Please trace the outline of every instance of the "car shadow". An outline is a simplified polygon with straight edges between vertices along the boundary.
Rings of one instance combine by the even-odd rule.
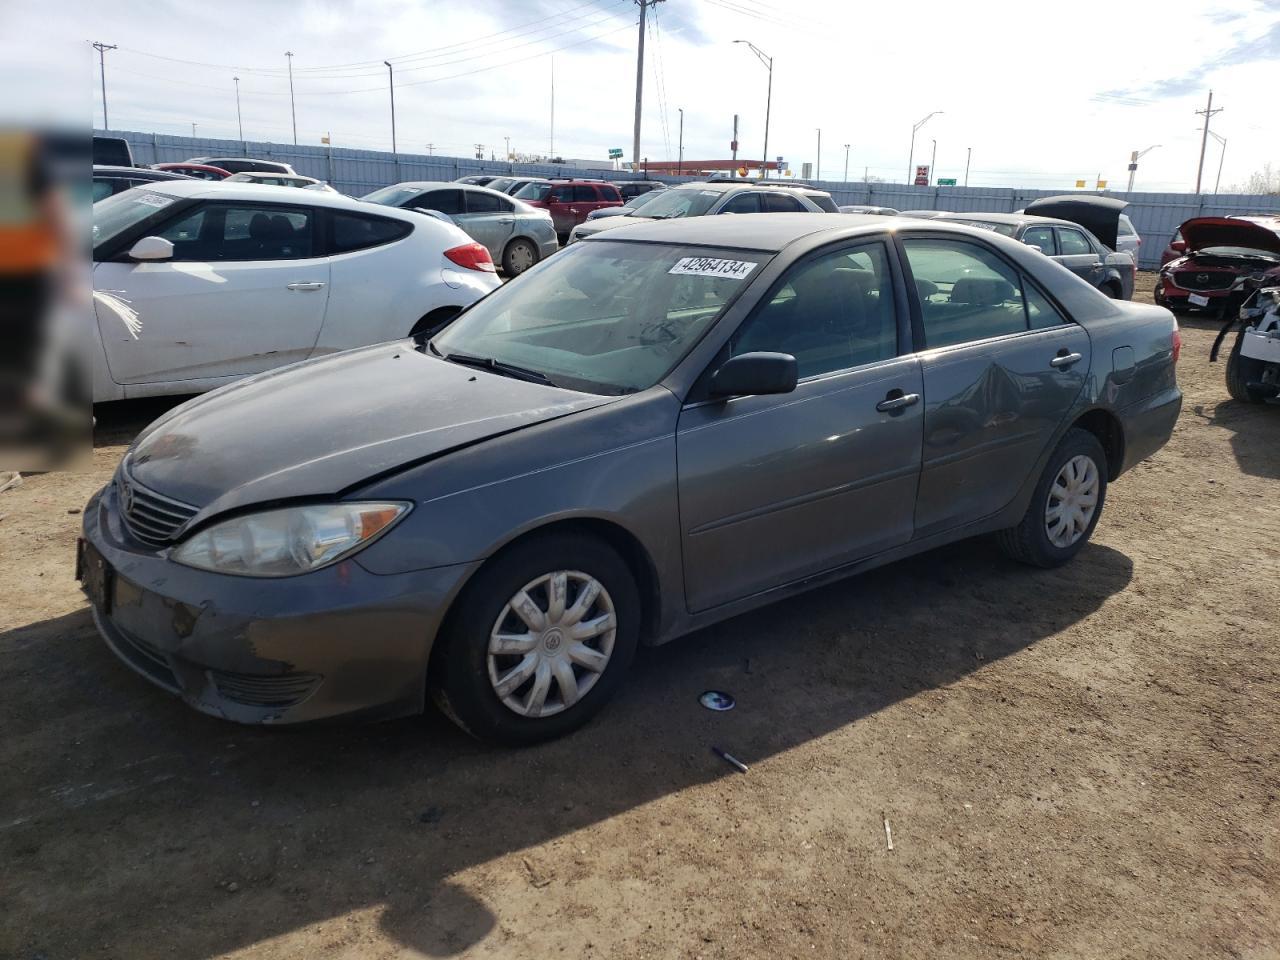
[[[1248,475],[1266,479],[1280,479],[1280,459],[1276,447],[1276,437],[1280,424],[1280,406],[1272,404],[1249,404],[1227,398],[1212,406],[1198,404],[1193,407],[1194,414],[1211,426],[1220,428],[1227,433],[1232,452],[1241,471]],[[1226,386],[1224,381],[1222,389],[1225,396]]]
[[[1109,547],[1091,543],[1071,564],[1050,572],[1010,563],[985,539],[944,548],[745,615],[641,655],[616,702],[579,733],[538,747],[512,752],[477,744],[437,714],[377,725],[272,729],[239,727],[200,715],[128,671],[98,640],[85,610],[0,635],[7,666],[0,683],[0,767],[8,771],[0,788],[0,853],[19,906],[8,913],[12,949],[73,956],[106,948],[112,956],[213,957],[360,909],[379,909],[385,934],[430,956],[455,956],[485,937],[499,923],[492,907],[450,880],[456,874],[509,853],[552,845],[521,860],[534,886],[572,878],[573,832],[690,787],[740,775],[709,752],[717,744],[752,766],[926,691],[938,690],[1077,623],[1125,588],[1133,575],[1130,559]],[[728,691],[738,699],[734,711],[713,714],[697,700],[708,687]]]

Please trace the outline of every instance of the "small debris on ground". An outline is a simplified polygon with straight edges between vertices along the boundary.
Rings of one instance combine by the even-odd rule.
[[[22,484],[22,477],[20,473],[15,471],[0,473],[0,493],[18,486]]]
[[[534,867],[528,858],[524,856],[522,863],[528,874],[531,884],[536,888],[544,887],[551,883],[552,877],[543,877]]]
[[[887,843],[887,850],[892,851],[894,848],[890,824],[886,815],[882,811],[882,821]]]

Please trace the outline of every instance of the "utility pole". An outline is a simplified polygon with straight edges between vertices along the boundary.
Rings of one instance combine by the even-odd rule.
[[[505,158],[509,161],[511,160],[510,139],[512,139],[508,136],[504,136],[504,139],[506,147],[506,153]]]
[[[475,146],[476,154],[475,158],[478,160],[483,160],[483,156],[484,144],[478,143],[473,146]]]
[[[1201,148],[1195,190],[1196,194],[1200,194],[1203,168],[1211,117],[1222,111],[1223,108],[1212,109],[1213,93],[1210,89],[1208,96],[1208,102],[1204,111],[1194,111],[1198,115],[1204,115],[1204,123]]]
[[[738,140],[739,122],[739,116],[735,114],[733,120],[733,135],[731,143],[732,159],[736,172],[737,166]]]
[[[679,138],[677,175],[682,175],[683,155],[683,120],[684,112],[683,108],[677,108],[680,115],[679,120]]]
[[[845,144],[844,148],[846,152],[844,168],[844,175],[843,179],[845,183],[848,183],[848,172],[850,144]]]
[[[384,65],[388,66],[389,76],[389,83],[391,114],[392,142],[392,153],[397,155],[395,104],[394,95],[394,74],[392,64],[388,61],[384,61]]]
[[[768,137],[771,107],[771,96],[773,59],[749,41],[735,39],[734,43],[746,44],[768,70],[768,84],[767,91],[763,157],[760,178],[765,179],[767,175],[768,155]]]
[[[555,84],[554,55],[551,56],[551,84],[550,89],[551,93],[550,116],[550,146],[548,160],[555,156],[554,145],[555,96]]]
[[[100,69],[102,101],[104,116],[104,130],[110,130],[109,125],[107,109],[107,102],[105,84],[105,52],[109,50],[116,50],[118,45],[111,45],[100,42],[93,42],[91,46],[99,52],[100,60]]]
[[[908,176],[906,183],[910,185],[914,184],[914,142],[916,134],[933,116],[943,113],[943,111],[934,111],[913,125],[909,155]]]
[[[820,166],[821,156],[821,128],[816,128],[817,132],[817,152],[815,164],[814,177],[815,180],[821,180],[821,170]]]
[[[426,145],[428,152],[428,156],[433,156],[434,147],[434,143],[427,143]]]
[[[239,82],[240,78],[238,76],[233,78],[235,82],[235,89],[239,137],[243,143],[244,139],[241,110]]]
[[[640,162],[640,148],[644,58],[644,47],[646,27],[646,15],[648,7],[662,0],[636,0],[640,7],[638,31],[637,62],[633,143],[633,170]]]
[[[967,187],[968,185],[969,174],[972,148],[968,146],[967,153],[964,181],[964,186]]]
[[[932,139],[932,148],[931,161],[929,171],[929,176],[930,184],[936,181],[936,147],[937,143],[936,139]]]
[[[191,123],[192,129],[192,138],[194,139],[196,136],[196,131],[197,125],[196,121]]]
[[[285,54],[288,59],[289,85],[290,89],[291,111],[293,134],[293,143],[297,145],[296,112],[294,93],[292,70],[292,61],[293,53],[287,50]]]
[[[1227,143],[1227,139],[1211,131],[1210,136],[1220,143],[1221,147],[1220,160],[1215,186],[1214,195],[1217,196],[1219,191],[1223,162],[1225,157],[1225,151]]]

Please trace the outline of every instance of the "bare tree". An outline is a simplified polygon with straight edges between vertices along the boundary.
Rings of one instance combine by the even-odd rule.
[[[1280,170],[1275,169],[1271,163],[1267,161],[1262,169],[1251,174],[1245,181],[1231,186],[1227,192],[1257,195],[1280,195]]]

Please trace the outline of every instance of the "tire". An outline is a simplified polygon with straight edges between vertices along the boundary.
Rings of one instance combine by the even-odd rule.
[[[1239,402],[1255,404],[1264,402],[1265,396],[1261,391],[1250,389],[1247,383],[1260,381],[1265,369],[1265,363],[1254,358],[1241,356],[1244,331],[1240,330],[1226,363],[1226,383],[1230,396]]]
[[[1047,568],[1056,567],[1070,560],[1088,541],[1102,513],[1105,501],[1108,465],[1104,449],[1094,434],[1079,428],[1072,428],[1065,435],[1049,459],[1022,520],[1018,525],[999,532],[997,539],[1004,552],[1012,558],[1031,565]],[[1050,536],[1048,512],[1057,503],[1060,514],[1065,503],[1077,503],[1076,498],[1083,499],[1088,488],[1081,477],[1080,493],[1069,494],[1069,499],[1061,502],[1057,499],[1069,485],[1070,475],[1064,473],[1070,464],[1078,476],[1087,461],[1092,467],[1092,511],[1083,517],[1083,529],[1077,520],[1058,543]]]
[[[603,541],[581,534],[554,533],[524,541],[491,559],[465,588],[439,636],[428,674],[429,693],[447,716],[478,739],[508,746],[524,746],[563,736],[587,722],[607,702],[623,680],[633,658],[640,634],[641,600],[633,576],[625,561]],[[548,575],[565,574],[563,616],[558,622],[545,623],[551,607]],[[516,602],[522,593],[536,608],[546,628],[539,633],[529,626],[530,614],[517,615]],[[585,631],[606,622],[611,612],[614,626],[578,642],[570,632],[575,627]],[[490,653],[496,633],[513,646],[510,653]],[[567,668],[575,686],[571,702],[567,701],[563,672]],[[585,592],[590,602],[575,622],[572,617]],[[497,688],[504,680],[511,684],[502,694]],[[585,663],[602,664],[602,669],[588,669]],[[590,595],[591,580],[601,589]],[[542,700],[535,699],[541,683]]]
[[[1100,289],[1109,299],[1120,299],[1122,295],[1121,290],[1113,283],[1107,281]]]
[[[535,245],[526,238],[516,238],[509,242],[504,250],[502,258],[502,264],[504,272],[509,278],[517,276],[539,261],[539,254]]]

